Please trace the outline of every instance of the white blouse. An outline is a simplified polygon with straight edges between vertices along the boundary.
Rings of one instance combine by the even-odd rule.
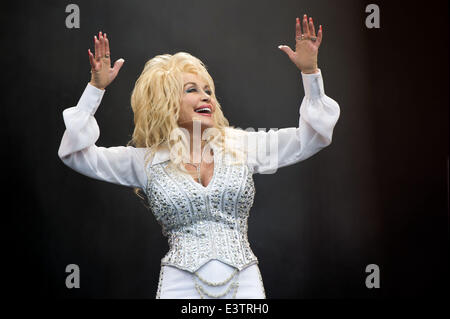
[[[144,189],[147,184],[147,176],[144,165],[145,148],[136,148],[131,146],[103,147],[95,145],[99,137],[99,127],[94,115],[100,104],[105,91],[97,88],[88,83],[76,106],[68,108],[63,111],[63,116],[66,128],[59,147],[58,155],[65,164],[76,171],[92,178],[124,186]],[[294,164],[310,157],[331,143],[334,127],[340,115],[340,109],[337,102],[325,95],[322,75],[320,69],[318,73],[312,74],[306,74],[302,73],[302,77],[305,94],[299,110],[299,127],[292,127],[275,130],[252,132],[246,132],[248,138],[258,145],[265,144],[269,141],[275,141],[277,146],[276,158],[271,154],[267,156],[260,156],[257,152],[249,153],[248,161],[252,164],[255,173],[272,173],[278,168]],[[152,165],[169,160],[169,152],[165,150],[160,150],[153,159]],[[270,152],[271,146],[266,146],[266,152]]]

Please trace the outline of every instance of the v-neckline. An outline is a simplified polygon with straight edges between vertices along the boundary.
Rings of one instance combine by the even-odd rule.
[[[211,185],[214,181],[215,180],[217,164],[216,155],[217,154],[215,149],[212,145],[211,148],[213,151],[213,161],[214,165],[213,170],[213,174],[211,179],[208,184],[209,185],[204,186],[204,185],[200,183],[195,181],[193,177],[189,174],[189,177],[188,177],[191,182],[195,184],[204,191],[209,189]]]

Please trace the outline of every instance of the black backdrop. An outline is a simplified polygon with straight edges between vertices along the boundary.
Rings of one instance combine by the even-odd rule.
[[[1,5],[3,90],[2,99],[2,166],[6,178],[3,193],[3,278],[4,290],[12,296],[63,298],[155,298],[161,258],[169,248],[154,218],[129,189],[87,178],[65,167],[56,154],[64,129],[62,110],[76,104],[90,78],[87,48],[94,49],[92,37],[100,30],[107,33],[111,43],[112,61],[123,57],[126,61],[116,80],[108,87],[96,116],[102,133],[96,145],[107,146],[125,145],[132,135],[133,120],[129,100],[134,83],[147,60],[158,54],[186,51],[200,58],[207,66],[215,82],[218,97],[231,124],[243,128],[278,128],[297,126],[299,106],[304,95],[300,72],[277,46],[284,43],[294,48],[294,19],[306,13],[323,26],[324,37],[319,56],[326,94],[336,100],[341,108],[341,116],[334,131],[332,144],[306,161],[281,169],[274,175],[255,175],[256,195],[249,222],[249,238],[253,251],[258,256],[268,298],[366,298],[439,296],[448,285],[448,236],[449,232],[448,197],[448,1],[428,1],[419,6],[401,1],[376,1],[381,11],[381,29],[368,29],[365,25],[365,8],[371,1],[266,1],[77,1],[81,15],[79,30],[65,27],[67,1],[19,1]],[[381,289],[367,289],[365,285],[365,266],[373,263],[381,268]],[[68,290],[65,285],[65,266],[76,263],[81,269],[81,288]]]

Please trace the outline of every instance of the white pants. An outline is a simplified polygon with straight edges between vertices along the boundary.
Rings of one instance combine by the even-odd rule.
[[[219,296],[224,299],[230,299],[235,297],[237,299],[266,299],[265,292],[259,268],[257,264],[249,266],[233,275],[236,269],[228,265],[217,260],[211,260],[200,268],[197,272],[198,276],[194,275],[193,273],[170,266],[162,265],[160,275],[158,289],[156,299],[197,299],[202,298],[209,299],[213,296]],[[212,286],[205,283],[202,279],[210,283],[222,283],[231,277],[232,279],[220,286]]]

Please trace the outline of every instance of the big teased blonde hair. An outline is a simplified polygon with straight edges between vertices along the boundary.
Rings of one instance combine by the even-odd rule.
[[[169,54],[158,55],[147,61],[141,74],[137,80],[131,96],[131,106],[134,113],[134,122],[135,126],[131,141],[127,144],[136,147],[148,148],[145,164],[147,165],[157,151],[164,145],[171,149],[175,144],[180,142],[181,136],[177,139],[171,139],[174,131],[179,130],[178,122],[183,90],[183,73],[191,73],[200,76],[209,86],[211,90],[211,99],[215,101],[215,112],[213,118],[217,134],[212,134],[212,139],[226,150],[224,141],[225,135],[225,128],[229,127],[229,123],[223,113],[219,102],[215,94],[214,82],[203,62],[189,53],[179,52],[173,55]],[[181,161],[175,166],[182,172],[188,172]],[[136,194],[142,198],[139,194],[139,189],[135,189]]]

